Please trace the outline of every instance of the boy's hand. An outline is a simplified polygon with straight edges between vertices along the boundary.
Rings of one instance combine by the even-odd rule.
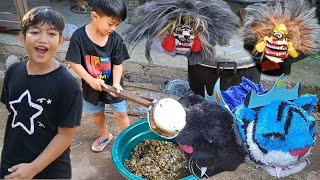
[[[23,163],[13,166],[7,170],[11,173],[3,178],[8,179],[31,179],[36,175],[36,171],[30,163]]]
[[[118,83],[114,83],[116,84],[113,84],[113,86],[117,91],[117,93],[121,93],[119,92],[124,90],[123,89],[122,86]],[[117,95],[113,93],[110,92],[109,94],[115,97],[117,97]]]
[[[101,79],[92,77],[88,83],[93,89],[100,91],[102,91],[102,86],[106,83]]]

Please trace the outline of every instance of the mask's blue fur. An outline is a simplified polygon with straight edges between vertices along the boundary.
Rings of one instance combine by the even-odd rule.
[[[317,102],[317,97],[314,95],[308,95],[308,94],[300,97],[292,102],[290,101],[275,101],[272,103],[254,110],[243,107],[239,108],[235,114],[237,126],[244,144],[248,151],[250,159],[256,163],[264,166],[286,168],[286,167],[295,166],[304,161],[310,154],[311,148],[315,142],[316,124],[315,119],[310,115]],[[283,175],[270,173],[273,175],[280,177],[288,175],[298,171],[286,173]]]
[[[186,153],[188,159],[192,160],[191,168],[195,169],[195,175],[199,177],[201,176],[196,164],[200,167],[207,167],[208,169],[206,173],[209,177],[223,171],[234,171],[244,160],[245,153],[242,147],[237,144],[233,126],[234,118],[227,111],[217,104],[206,101],[201,96],[197,95],[198,96],[191,96],[189,99],[192,105],[191,111],[187,115],[186,121],[187,121],[185,128],[182,130],[176,138],[177,143],[183,145],[192,146],[194,152],[190,153]]]

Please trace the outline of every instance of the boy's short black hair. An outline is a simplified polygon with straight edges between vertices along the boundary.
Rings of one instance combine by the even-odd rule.
[[[65,26],[64,19],[62,15],[54,9],[52,7],[44,6],[40,6],[32,9],[25,14],[22,19],[20,26],[22,34],[25,35],[28,29],[33,27],[37,25],[41,25],[47,23],[58,31],[60,36],[61,36]]]
[[[93,0],[92,3],[92,11],[94,11],[101,16],[102,15],[119,18],[122,22],[123,21],[125,20],[127,15],[127,11],[125,3],[121,0]]]

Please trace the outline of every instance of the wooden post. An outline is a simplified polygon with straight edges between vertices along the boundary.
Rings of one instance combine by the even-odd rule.
[[[21,20],[22,18],[26,13],[28,10],[28,8],[26,0],[14,0],[14,3],[16,8],[17,14],[20,18]]]
[[[28,10],[27,4],[26,0],[14,0],[14,5],[16,9],[17,14],[13,13],[5,12],[0,12],[0,31],[16,30],[20,30],[20,23],[22,18]]]

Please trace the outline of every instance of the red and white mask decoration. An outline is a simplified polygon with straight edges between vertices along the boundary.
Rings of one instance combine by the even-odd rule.
[[[189,26],[184,26],[182,27],[178,27],[174,29],[173,35],[175,39],[175,45],[176,49],[183,51],[190,51],[194,42],[195,36],[193,29]]]
[[[199,52],[201,49],[201,42],[196,32],[197,30],[194,29],[194,23],[192,22],[192,18],[189,16],[184,16],[180,18],[178,23],[176,23],[174,28],[172,31],[172,27],[171,25],[168,29],[169,35],[164,39],[162,43],[162,47],[168,52],[172,52],[176,51],[181,53],[194,52]]]
[[[262,41],[256,44],[255,49],[260,53],[264,53],[267,60],[266,60],[261,63],[262,67],[262,71],[277,69],[281,66],[277,63],[281,63],[289,56],[295,58],[299,55],[298,53],[293,46],[293,42],[291,42],[287,36],[288,36],[288,32],[287,28],[284,24],[280,24],[276,26],[275,26],[273,30],[273,34],[270,36],[265,36]]]
[[[288,35],[287,30],[283,24],[280,24],[283,26],[276,26],[273,32],[273,36],[268,38],[266,38],[266,43],[265,56],[270,60],[276,63],[281,63],[288,55],[288,40],[286,36]]]

